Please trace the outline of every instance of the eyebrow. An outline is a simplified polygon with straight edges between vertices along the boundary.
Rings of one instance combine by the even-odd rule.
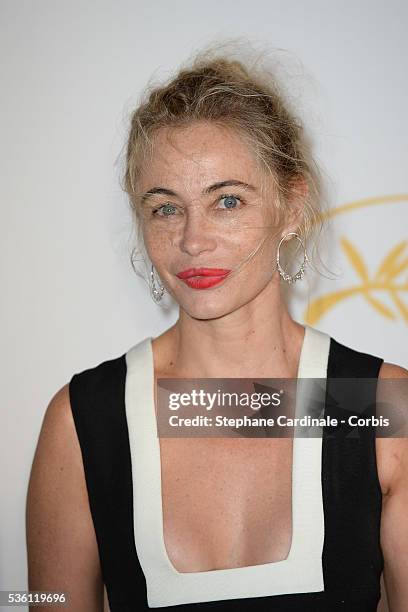
[[[251,191],[256,191],[256,189],[253,185],[237,180],[227,180],[223,181],[217,182],[207,187],[202,191],[202,195],[207,195],[225,187],[234,186],[242,187]],[[172,190],[162,187],[155,187],[145,192],[141,197],[141,202],[142,204],[150,197],[157,194],[166,195],[174,197],[178,197],[178,194]]]

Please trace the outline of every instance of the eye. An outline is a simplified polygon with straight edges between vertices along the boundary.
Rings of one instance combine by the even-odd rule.
[[[225,194],[221,196],[220,195],[219,201],[224,201],[225,208],[221,210],[231,211],[241,207],[237,205],[239,201],[242,205],[242,200],[239,196],[232,194]]]
[[[152,212],[153,215],[165,217],[174,216],[174,214],[175,213],[171,212],[176,210],[176,207],[170,204],[166,203],[155,209]],[[159,210],[163,212],[163,214],[159,214]]]

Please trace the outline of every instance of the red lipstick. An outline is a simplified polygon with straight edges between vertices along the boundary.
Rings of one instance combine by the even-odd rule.
[[[223,281],[232,270],[217,268],[190,268],[176,274],[176,276],[185,282],[189,287],[197,289],[205,289],[213,286]]]

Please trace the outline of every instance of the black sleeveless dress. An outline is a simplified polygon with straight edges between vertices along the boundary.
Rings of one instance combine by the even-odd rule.
[[[383,557],[380,544],[380,527],[382,496],[377,470],[374,427],[362,427],[356,437],[344,436],[344,430],[323,430],[322,437],[309,439],[294,438],[292,485],[293,507],[293,532],[291,549],[287,559],[274,563],[206,572],[180,573],[172,566],[164,548],[161,507],[160,455],[155,423],[153,396],[153,363],[151,338],[146,338],[124,354],[73,375],[69,384],[71,406],[82,455],[90,506],[98,545],[102,572],[111,612],[132,612],[139,609],[250,611],[255,610],[283,612],[375,612],[381,596],[380,579],[383,568]],[[326,378],[324,416],[336,416],[336,406],[331,403],[331,378],[377,378],[383,359],[345,346],[323,332],[306,325],[298,374],[299,378]],[[354,385],[352,401],[356,408],[363,402],[367,405],[367,388],[359,398],[359,385]],[[375,416],[375,384],[370,400],[363,416]]]

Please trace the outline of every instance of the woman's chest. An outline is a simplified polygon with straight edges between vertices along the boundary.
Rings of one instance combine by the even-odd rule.
[[[204,571],[275,562],[286,558],[290,549],[292,533],[292,439],[220,439],[210,438],[174,439],[160,439],[164,541],[169,558],[176,569],[182,572]]]

